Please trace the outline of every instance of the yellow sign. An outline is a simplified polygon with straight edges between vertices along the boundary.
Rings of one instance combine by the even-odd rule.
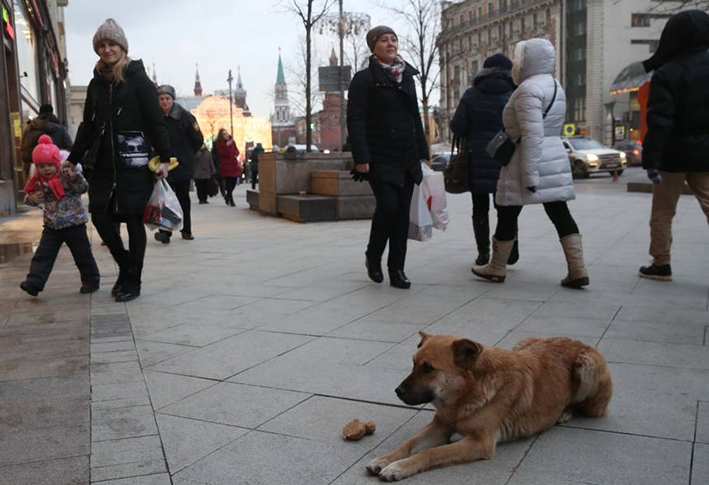
[[[616,139],[621,139],[625,137],[625,127],[623,126],[617,126],[615,129],[615,135]]]
[[[572,124],[565,124],[563,127],[563,131],[564,135],[568,136],[572,136],[576,134],[576,125],[571,123]]]
[[[11,115],[14,131],[14,136],[17,138],[22,138],[21,120],[20,121],[19,113],[13,112]]]

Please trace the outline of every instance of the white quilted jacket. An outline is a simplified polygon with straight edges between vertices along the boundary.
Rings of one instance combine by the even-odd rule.
[[[520,140],[511,162],[501,170],[497,188],[496,201],[498,205],[517,206],[575,199],[571,169],[567,153],[560,138],[566,111],[565,94],[561,86],[553,77],[555,54],[553,45],[546,39],[531,39],[516,44],[513,62],[513,77],[518,87],[511,97],[503,112],[503,121],[506,131],[513,140]],[[557,86],[556,97],[546,118],[542,115],[552,101],[555,82]],[[536,187],[536,192],[529,191],[526,187]]]

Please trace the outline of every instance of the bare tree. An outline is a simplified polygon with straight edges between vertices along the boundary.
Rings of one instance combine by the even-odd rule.
[[[311,102],[312,80],[312,59],[311,55],[312,45],[312,32],[315,25],[328,11],[334,3],[334,0],[282,0],[281,4],[285,7],[287,11],[297,16],[301,21],[305,30],[305,44],[306,48],[305,67],[306,83],[305,94],[306,110],[305,108],[306,126],[306,151],[310,153],[312,142],[312,106]]]
[[[411,64],[421,73],[418,79],[421,89],[421,100],[424,117],[424,131],[428,142],[431,132],[429,114],[429,104],[432,93],[436,87],[440,72],[437,64],[438,52],[437,38],[441,31],[441,9],[439,0],[404,0],[401,6],[394,7],[390,4],[380,3],[380,7],[392,12],[410,28],[404,36],[402,44],[403,50],[410,58]]]
[[[655,0],[648,11],[651,12],[673,14],[682,10],[693,9],[697,9],[705,11],[709,11],[709,0]]]
[[[308,90],[306,63],[307,53],[306,44],[304,36],[299,36],[299,46],[295,62],[285,62],[285,70],[289,79],[289,100],[293,108],[293,112],[303,116],[306,115],[308,105],[307,100],[309,100],[311,112],[315,112],[322,101],[322,93],[317,89],[311,89],[309,95],[307,94]],[[311,48],[311,58],[309,74],[311,79],[316,78],[318,65],[321,65],[321,56],[315,44]]]

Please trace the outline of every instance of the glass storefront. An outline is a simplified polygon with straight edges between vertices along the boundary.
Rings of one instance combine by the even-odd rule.
[[[28,98],[26,103],[23,99],[23,120],[36,116],[35,109],[40,104],[39,73],[37,55],[37,38],[28,13],[24,4],[21,0],[13,0],[14,19],[16,34],[16,50],[19,69],[19,75],[23,98]]]

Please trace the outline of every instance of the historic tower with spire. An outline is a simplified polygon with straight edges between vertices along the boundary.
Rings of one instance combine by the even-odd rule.
[[[200,78],[198,68],[198,64],[196,64],[196,73],[194,89],[194,95],[200,97],[202,96],[202,90]]]
[[[242,80],[239,65],[238,70],[236,88],[234,94],[234,101],[237,107],[242,108],[244,116],[251,116],[250,109],[246,101],[247,96],[247,92],[245,88]]]
[[[288,95],[288,89],[285,77],[282,59],[279,51],[277,78],[275,88],[275,100],[274,104],[275,112],[271,117],[273,129],[273,142],[281,147],[286,145],[295,138],[295,123],[290,111],[290,105]]]

